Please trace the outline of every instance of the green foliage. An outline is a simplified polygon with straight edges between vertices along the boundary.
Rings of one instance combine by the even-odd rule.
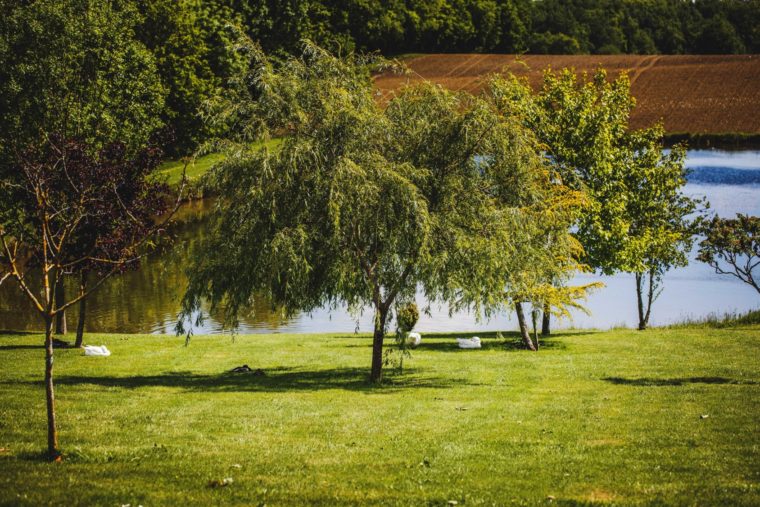
[[[7,166],[14,151],[21,151],[32,145],[41,145],[48,135],[56,134],[65,137],[76,136],[95,150],[115,140],[125,143],[130,150],[144,146],[150,135],[161,126],[160,113],[163,107],[164,90],[160,82],[152,54],[133,37],[138,15],[128,4],[107,1],[93,2],[88,0],[19,2],[4,0],[2,4],[3,15],[0,20],[0,164]]]
[[[694,328],[698,327],[705,328],[729,328],[743,326],[760,326],[760,309],[748,311],[744,313],[733,312],[731,313],[726,313],[722,315],[713,313],[701,318],[690,318],[667,327],[678,328],[683,328],[687,327]]]
[[[395,338],[395,350],[390,348],[385,351],[384,364],[387,366],[397,365],[399,373],[403,373],[403,362],[406,357],[411,357],[410,349],[410,344],[408,340],[408,335],[412,330],[416,324],[419,318],[419,310],[416,303],[408,303],[397,308],[396,313],[397,326]]]
[[[757,280],[755,271],[760,265],[760,218],[739,214],[733,219],[724,219],[716,216],[710,221],[705,223],[701,231],[705,237],[700,243],[697,259],[708,264],[719,274],[730,275],[752,286],[760,293],[760,280]]]
[[[500,0],[393,0],[382,2],[363,0],[289,0],[284,2],[271,0],[226,0],[243,18],[248,35],[260,42],[267,52],[298,52],[301,38],[309,38],[325,46],[347,49],[378,50],[386,54],[401,54],[411,52],[488,52],[572,54],[584,53],[607,54],[626,53],[655,54],[760,52],[760,1],[735,0],[686,2],[682,0]]]
[[[210,182],[220,197],[214,233],[190,271],[190,285],[182,305],[185,319],[196,312],[205,298],[213,309],[224,307],[226,322],[232,326],[257,292],[292,311],[344,303],[355,309],[374,307],[376,338],[381,345],[390,308],[397,301],[411,301],[419,285],[430,301],[443,300],[455,307],[471,307],[476,311],[503,302],[504,271],[522,233],[517,224],[541,179],[536,170],[541,164],[529,131],[501,117],[493,102],[464,93],[455,93],[427,83],[403,90],[384,107],[378,105],[365,60],[354,55],[340,59],[309,43],[303,55],[276,65],[251,45],[251,71],[231,101],[218,103],[218,122],[233,126],[231,130],[243,143],[233,146],[227,158],[212,172]],[[250,139],[267,139],[273,133],[286,136],[278,151],[251,149]]]
[[[236,36],[233,26],[239,18],[232,9],[216,1],[186,0],[157,0],[148,2],[135,2],[140,11],[141,19],[135,35],[147,46],[154,56],[162,82],[167,91],[166,106],[162,111],[162,120],[171,127],[174,139],[168,147],[170,155],[187,154],[214,133],[200,115],[203,104],[221,91],[226,84],[226,80],[238,70],[242,62],[234,52],[233,44]]]
[[[400,333],[407,333],[413,330],[414,327],[419,319],[419,309],[415,303],[409,303],[400,307],[396,312],[397,326]]]
[[[686,265],[694,231],[699,221],[690,217],[702,203],[683,195],[681,189],[686,182],[685,147],[676,145],[669,153],[663,153],[662,139],[664,134],[661,126],[635,131],[629,131],[629,117],[634,104],[627,75],[622,75],[614,81],[608,81],[605,71],[600,70],[590,79],[579,80],[571,69],[557,73],[547,70],[542,88],[534,95],[526,81],[498,79],[497,98],[503,109],[523,121],[545,145],[552,167],[559,179],[573,189],[584,193],[589,201],[583,214],[565,218],[565,227],[577,219],[575,234],[583,247],[582,262],[605,274],[623,271],[637,274],[640,309],[642,300],[644,275],[649,277],[648,307],[657,296],[657,286],[663,273],[673,267]],[[646,322],[650,313],[641,311],[641,321]]]

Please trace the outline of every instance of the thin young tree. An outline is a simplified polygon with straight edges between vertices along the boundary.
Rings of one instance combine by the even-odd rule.
[[[534,131],[545,147],[554,171],[564,184],[586,194],[588,204],[576,223],[573,232],[583,247],[582,263],[608,276],[621,271],[635,274],[639,329],[647,328],[653,303],[659,293],[664,272],[673,267],[686,264],[696,220],[690,217],[701,206],[701,201],[686,197],[682,191],[687,172],[684,166],[685,148],[677,145],[670,153],[663,153],[663,130],[661,125],[636,131],[629,129],[630,114],[636,103],[630,93],[630,82],[626,74],[608,81],[606,72],[600,68],[592,77],[579,78],[571,68],[559,72],[547,71],[541,89],[534,94],[528,83],[515,78],[501,81],[497,100],[504,111],[513,115]]]
[[[171,216],[167,187],[148,178],[160,162],[160,149],[146,149],[133,156],[127,154],[123,145],[114,142],[94,154],[86,143],[51,135],[43,146],[34,145],[17,154],[18,177],[0,179],[0,200],[4,205],[0,210],[0,276],[12,279],[38,312],[45,331],[45,379],[48,433],[48,455],[53,461],[61,458],[57,432],[53,375],[53,326],[55,317],[87,297],[110,277],[131,264],[137,262],[150,250],[151,242],[161,231]],[[98,267],[97,275],[88,288],[62,305],[55,296],[55,288],[65,273],[94,266]],[[36,273],[39,283],[35,283],[32,273]],[[164,215],[163,219],[156,221],[157,215]]]
[[[252,45],[245,46],[251,55],[251,70],[231,104],[222,104],[220,118],[251,139],[286,134],[285,141],[276,152],[249,148],[249,142],[235,144],[225,161],[212,172],[211,183],[220,197],[213,232],[189,271],[189,288],[184,298],[177,332],[186,332],[187,319],[200,314],[202,301],[208,301],[211,311],[223,308],[226,324],[233,327],[254,298],[262,297],[291,311],[346,304],[355,309],[370,306],[375,314],[370,378],[374,383],[382,380],[383,340],[394,308],[412,300],[419,287],[430,300],[448,301],[453,307],[470,306],[476,311],[503,299],[505,268],[521,231],[515,218],[533,191],[537,155],[529,130],[504,119],[490,101],[467,94],[450,92],[428,83],[403,90],[383,105],[379,105],[365,60],[353,54],[341,59],[307,42],[303,54],[276,65]],[[508,198],[496,196],[496,179],[513,182]]]
[[[570,317],[570,309],[586,310],[581,303],[591,291],[603,286],[600,282],[571,287],[568,283],[574,274],[587,268],[579,262],[584,252],[582,246],[570,232],[570,228],[584,208],[585,198],[582,192],[574,191],[563,185],[547,170],[544,183],[536,194],[536,202],[524,212],[522,224],[523,238],[511,263],[506,280],[506,298],[514,307],[523,344],[528,349],[536,352],[539,348],[536,321],[541,312],[550,312],[561,317]],[[531,339],[524,306],[527,302],[531,307],[531,318],[533,322],[534,340]]]
[[[623,208],[628,221],[628,226],[621,242],[613,252],[613,261],[620,271],[634,273],[637,299],[638,329],[644,331],[649,325],[653,304],[661,292],[664,274],[670,269],[687,265],[695,234],[701,223],[704,200],[692,198],[683,194],[682,190],[685,185],[688,171],[684,165],[686,151],[684,146],[676,146],[668,153],[663,152],[662,138],[664,133],[661,125],[629,133],[627,140],[624,162],[625,171],[622,176],[625,204]]]
[[[54,134],[67,139],[75,137],[96,151],[116,140],[124,144],[131,154],[140,149],[160,126],[165,94],[151,52],[135,37],[135,27],[139,24],[140,16],[133,2],[74,0],[63,2],[55,0],[39,0],[32,2],[0,1],[3,13],[0,17],[0,173],[5,181],[21,175],[17,168],[17,155],[34,145],[43,146],[48,135]],[[54,288],[58,307],[66,303],[64,277],[60,277]],[[56,334],[67,332],[66,312],[59,312],[55,319]]]

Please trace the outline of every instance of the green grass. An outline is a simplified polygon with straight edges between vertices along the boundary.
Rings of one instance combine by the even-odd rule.
[[[185,167],[185,160],[179,160],[167,161],[161,164],[158,169],[157,174],[160,178],[166,178],[169,185],[178,185],[182,179],[183,171],[186,166],[186,176],[189,183],[197,182],[212,166],[224,158],[222,154],[216,153],[211,153],[188,161]]]
[[[190,160],[187,165],[186,176],[189,184],[197,183],[199,179],[219,161],[223,160],[224,156],[219,153],[212,153]],[[185,165],[185,160],[172,160],[164,162],[160,165],[157,171],[157,175],[161,178],[166,178],[169,185],[176,185],[180,183]],[[257,146],[266,147],[271,150],[276,148],[282,143],[282,139],[278,138],[274,138],[264,142],[256,143]]]
[[[182,338],[128,335],[88,335],[86,342],[106,345],[114,352],[110,358],[84,357],[79,350],[56,350],[57,403],[64,463],[52,465],[41,458],[46,443],[41,335],[0,335],[0,442],[0,505],[208,505],[212,504],[279,505],[445,505],[452,499],[463,505],[569,505],[760,505],[760,326],[725,329],[678,328],[646,331],[574,332],[550,338],[539,353],[526,352],[488,334],[482,350],[458,350],[452,336],[423,336],[423,344],[406,363],[405,375],[391,375],[382,388],[366,384],[370,353],[368,336],[282,335],[195,337],[188,348]],[[224,372],[243,363],[265,370],[266,377]],[[230,477],[235,481],[227,487],[211,488],[208,482]]]
[[[722,328],[740,326],[760,325],[760,309],[748,311],[744,313],[729,313],[719,314],[713,313],[701,318],[688,318],[679,323],[668,326],[673,328],[682,327],[689,327]]]

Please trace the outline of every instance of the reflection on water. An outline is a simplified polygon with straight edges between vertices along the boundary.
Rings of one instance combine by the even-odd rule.
[[[113,278],[94,294],[88,304],[87,332],[173,333],[179,302],[186,284],[184,270],[192,250],[204,236],[206,223],[204,216],[211,203],[197,202],[183,208],[180,223],[173,229],[173,242],[145,261],[140,269]],[[739,281],[716,275],[704,263],[692,262],[688,267],[672,271],[666,275],[664,290],[653,310],[652,321],[654,325],[671,323],[689,317],[699,317],[707,314],[749,310],[760,306],[760,298],[754,290]],[[688,195],[707,196],[713,211],[722,216],[732,216],[738,212],[760,216],[760,185],[755,183],[723,184],[720,175],[722,168],[735,177],[737,171],[760,171],[760,151],[728,152],[697,150],[689,153],[687,164],[698,175],[709,175],[708,182],[692,180],[684,189]],[[358,316],[349,315],[345,309],[321,310],[285,319],[265,301],[257,301],[250,315],[242,317],[240,333],[274,332],[332,332],[371,331],[373,319],[369,310]],[[576,314],[572,322],[563,322],[562,326],[594,327],[603,328],[619,325],[633,326],[636,322],[634,279],[629,274],[606,277],[583,275],[578,277],[579,282],[602,280],[607,286],[590,297],[588,306],[593,315]],[[418,329],[422,332],[437,331],[508,330],[517,327],[510,314],[499,315],[487,322],[479,321],[472,315],[459,313],[450,316],[446,306],[433,305],[420,319]],[[39,330],[42,326],[32,307],[21,295],[13,282],[0,285],[0,329]],[[194,333],[222,333],[219,322],[211,316]],[[68,314],[69,329],[75,328],[77,315],[75,309]],[[426,303],[420,295],[417,303],[424,308]]]

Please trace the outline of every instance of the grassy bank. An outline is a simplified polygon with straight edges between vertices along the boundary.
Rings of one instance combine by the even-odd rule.
[[[575,332],[551,338],[538,354],[515,349],[513,340],[484,339],[483,350],[458,350],[452,336],[427,336],[406,365],[404,376],[392,375],[385,386],[376,389],[365,382],[370,356],[370,338],[352,335],[274,335],[196,338],[185,348],[182,338],[127,335],[90,335],[89,343],[106,344],[114,354],[107,358],[85,357],[77,350],[57,350],[58,414],[65,461],[55,466],[40,458],[45,442],[42,336],[36,334],[0,335],[0,504],[155,505],[237,503],[252,505],[355,504],[446,505],[452,499],[460,505],[555,504],[759,505],[760,497],[760,326],[725,329],[684,328],[647,331]],[[265,376],[224,373],[241,363],[264,370]],[[234,482],[226,487],[210,487],[209,482],[230,477]]]
[[[715,134],[672,133],[671,133],[665,134],[664,143],[668,146],[672,146],[678,143],[686,143],[690,149],[711,149],[734,150],[755,150],[760,149],[760,134],[731,133]]]
[[[191,184],[197,183],[200,178],[215,164],[224,159],[223,155],[216,153],[212,153],[188,161],[186,165],[184,160],[175,160],[167,161],[161,164],[158,169],[158,177],[165,178],[169,185],[178,185],[182,179],[183,171],[185,171],[188,183]]]
[[[225,157],[219,153],[211,153],[189,160],[186,165],[185,160],[170,160],[163,163],[159,166],[157,173],[158,177],[165,178],[168,184],[173,185],[178,185],[182,178],[183,171],[185,171],[187,179],[189,185],[193,186],[197,184],[202,176],[215,164]],[[282,139],[278,138],[274,138],[264,142],[256,143],[256,146],[265,147],[271,150],[276,148],[282,143]]]

